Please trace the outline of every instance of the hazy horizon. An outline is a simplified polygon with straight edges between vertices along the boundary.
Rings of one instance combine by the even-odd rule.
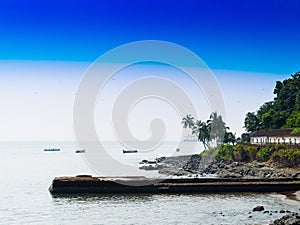
[[[2,126],[0,137],[0,141],[47,141],[51,140],[66,141],[75,140],[73,128],[73,104],[79,84],[86,70],[90,64],[85,62],[55,62],[35,61],[31,62],[13,61],[0,68],[0,73],[8,75],[2,78],[1,89],[2,115],[0,119]],[[225,109],[224,121],[237,136],[244,132],[243,121],[246,113],[256,111],[265,102],[273,99],[273,90],[276,80],[282,80],[288,78],[290,74],[272,74],[237,71],[213,70],[224,99]],[[119,79],[105,89],[103,94],[106,101],[104,108],[108,109],[103,113],[103,106],[97,101],[95,107],[95,122],[97,130],[105,129],[110,130],[111,122],[107,119],[111,113],[111,101],[114,102],[122,88],[126,87],[131,82],[141,77],[157,74],[171,80],[188,93],[200,114],[198,119],[207,120],[211,112],[205,97],[185,76],[173,71],[168,68],[151,66],[135,66],[119,74]],[[178,140],[178,133],[182,127],[180,123],[181,119],[169,108],[160,102],[152,102],[148,100],[148,106],[145,102],[131,112],[131,128],[136,137],[144,140],[149,134],[149,126],[152,116],[161,116],[169,126],[173,126],[170,130],[176,129],[169,135],[168,140]],[[115,140],[113,132],[109,132],[98,137],[102,140]],[[156,108],[161,109],[160,113],[156,112]],[[148,114],[142,112],[147,108]],[[102,106],[102,111],[98,108]]]

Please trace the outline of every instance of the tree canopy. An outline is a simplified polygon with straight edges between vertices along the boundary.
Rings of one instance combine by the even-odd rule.
[[[277,81],[273,92],[275,96],[273,101],[267,102],[262,105],[256,113],[251,112],[247,113],[244,122],[244,126],[247,132],[250,133],[256,130],[263,129],[272,129],[289,128],[293,128],[300,127],[300,72],[297,72],[287,79],[283,81]]]

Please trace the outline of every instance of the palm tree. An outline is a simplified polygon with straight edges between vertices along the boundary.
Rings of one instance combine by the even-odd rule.
[[[217,112],[213,112],[212,114],[211,112],[210,118],[207,122],[209,127],[210,127],[211,135],[210,133],[211,138],[216,140],[217,145],[219,145],[223,142],[224,136],[226,132],[226,128],[225,124],[222,119],[222,116],[217,114]]]
[[[194,117],[190,114],[188,114],[183,118],[181,123],[182,123],[184,128],[188,128],[192,129],[194,126],[195,122],[194,121]]]
[[[202,120],[197,120],[192,130],[192,134],[195,134],[198,138],[198,140],[202,142],[205,149],[209,147],[208,142],[209,144],[210,138],[210,130],[209,125],[204,122],[200,121]]]
[[[236,135],[231,132],[227,132],[227,130],[224,137],[224,143],[231,143],[232,145],[236,145],[235,144],[237,141]]]

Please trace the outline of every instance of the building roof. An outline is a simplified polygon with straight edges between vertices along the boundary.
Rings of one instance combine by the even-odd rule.
[[[291,134],[291,132],[295,129],[275,129],[273,130],[259,130],[254,132],[249,136],[252,137],[300,137],[300,133],[296,134]]]

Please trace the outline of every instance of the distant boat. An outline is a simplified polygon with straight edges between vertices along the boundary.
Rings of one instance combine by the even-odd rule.
[[[57,148],[54,148],[50,149],[44,149],[44,151],[59,151],[61,150]]]
[[[75,153],[85,153],[85,149],[81,149],[83,150],[76,150]]]
[[[182,141],[187,142],[198,142],[199,141],[195,135],[186,135],[188,136],[184,136],[184,140]]]
[[[126,153],[137,153],[139,151],[135,150],[124,150],[123,148],[123,154]]]

